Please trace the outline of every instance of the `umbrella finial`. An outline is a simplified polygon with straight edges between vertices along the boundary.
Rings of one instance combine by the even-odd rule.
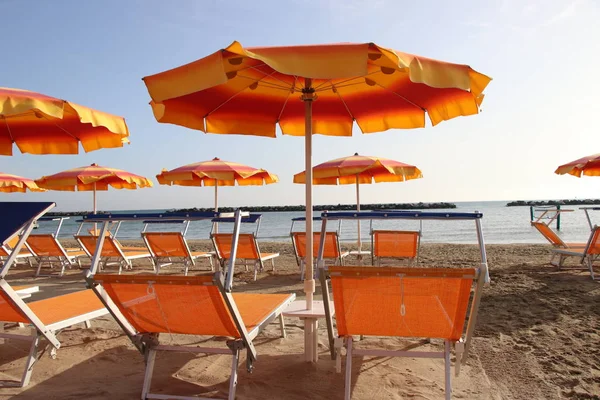
[[[220,158],[216,157],[215,158],[214,156],[213,161],[220,161]]]
[[[95,167],[99,165],[97,163],[93,163],[89,166]]]
[[[358,156],[359,155],[356,151],[354,155],[354,156]]]

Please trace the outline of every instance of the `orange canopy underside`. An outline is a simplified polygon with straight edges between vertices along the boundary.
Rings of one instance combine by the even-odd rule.
[[[363,184],[386,182],[399,182],[423,177],[421,172],[417,167],[389,159],[367,156],[356,155],[328,161],[313,167],[313,184],[322,185],[355,184],[358,178],[358,183]],[[294,183],[304,184],[306,181],[305,171],[294,175]]]
[[[577,177],[581,177],[582,175],[593,176],[600,176],[600,154],[595,154],[590,156],[584,157],[569,163],[560,166],[556,169],[555,173],[561,175],[565,174],[569,174]]]
[[[317,97],[312,110],[314,133],[336,136],[350,136],[354,120],[363,133],[424,127],[426,112],[433,125],[455,117],[476,114],[483,98],[483,91],[491,79],[465,65],[447,63],[384,48],[371,43],[279,47],[243,48],[240,43],[234,42],[228,47],[192,63],[144,78],[145,83],[152,99],[151,105],[157,120],[211,133],[256,135],[274,137],[278,123],[283,134],[304,136],[305,109],[300,97],[307,82],[305,78],[310,78]]]
[[[118,189],[134,189],[154,186],[152,182],[144,177],[121,170],[112,168],[103,167],[92,164],[93,165],[73,169],[65,171],[52,175],[43,177],[35,181],[39,187],[51,190],[64,191],[89,191],[96,190],[100,191],[108,190],[109,186]]]
[[[159,183],[165,185],[196,186],[215,186],[215,182],[219,186],[234,186],[236,182],[239,186],[256,185],[264,185],[278,182],[278,177],[263,169],[258,169],[241,164],[225,161],[215,158],[215,159],[187,165],[169,171],[163,170],[160,174],[156,176]]]
[[[11,193],[15,192],[19,192],[23,193],[28,190],[34,192],[41,192],[45,190],[38,187],[38,185],[31,179],[26,178],[10,174],[0,173],[0,192]]]
[[[80,142],[85,152],[105,148],[122,147],[124,143],[128,143],[129,130],[123,118],[69,102],[41,94],[24,90],[7,88],[0,88],[0,155],[12,155],[12,148],[14,142],[22,153],[39,154],[78,154]]]

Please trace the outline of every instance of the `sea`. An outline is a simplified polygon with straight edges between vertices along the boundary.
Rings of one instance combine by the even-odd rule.
[[[548,243],[530,224],[530,208],[526,206],[506,207],[507,201],[488,201],[486,202],[456,202],[456,209],[441,209],[429,211],[470,212],[477,211],[483,213],[482,226],[486,244],[537,243]],[[421,242],[440,243],[461,243],[468,244],[477,242],[475,223],[471,221],[447,221],[376,220],[361,222],[361,240],[365,243],[370,242],[370,230],[376,229],[422,230]],[[292,227],[292,218],[304,216],[304,212],[263,212],[259,224],[243,224],[242,232],[257,232],[258,239],[262,241],[290,242],[290,231]],[[563,206],[563,210],[574,210],[561,213],[561,217],[559,234],[566,242],[586,242],[589,236],[590,228],[584,212],[577,206]],[[328,230],[338,230],[342,242],[357,242],[357,222],[348,220],[339,224],[333,221],[329,222]],[[190,225],[186,235],[186,239],[209,239],[211,225],[210,221],[193,221]],[[121,239],[141,239],[142,222],[122,222],[116,236]],[[58,238],[72,238],[81,225],[79,216],[64,220]],[[58,225],[57,221],[41,221],[35,233],[54,233]],[[182,228],[182,224],[153,224],[148,227],[148,231],[176,231]],[[138,214],[146,212],[163,212],[167,210],[110,210],[114,212],[129,212]],[[219,232],[227,232],[232,230],[232,223],[219,223]],[[592,223],[600,221],[600,211],[589,211]],[[305,229],[304,222],[296,222],[293,226],[294,231],[301,231]],[[320,230],[320,222],[313,222],[315,231]],[[91,223],[83,226],[84,233],[91,228]],[[556,230],[556,222],[551,225]]]

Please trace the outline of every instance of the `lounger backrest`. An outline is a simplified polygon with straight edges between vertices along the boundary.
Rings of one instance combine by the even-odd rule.
[[[323,258],[327,259],[330,258],[340,258],[340,250],[337,232],[332,231],[330,232],[326,232]],[[306,254],[306,236],[305,232],[293,232],[292,234],[296,250],[299,258],[304,258]],[[317,257],[320,243],[320,233],[313,233],[313,257]]]
[[[564,242],[550,227],[545,224],[541,222],[531,222],[532,226],[534,226],[553,246],[558,247],[566,248],[568,246]]]
[[[104,241],[102,248],[101,257],[123,257],[123,254],[118,244],[114,238],[107,236]],[[98,238],[97,236],[87,235],[79,235],[74,236],[90,256],[94,256],[97,244]]]
[[[25,323],[29,322],[29,321],[23,312],[12,302],[3,289],[0,289],[0,321],[5,322],[16,322]]]
[[[419,232],[413,231],[378,230],[373,231],[374,241],[374,246],[373,251],[375,257],[415,258],[417,256]]]
[[[476,269],[408,268],[386,267],[382,268],[329,266],[338,332],[340,336],[361,335],[437,338],[452,340],[458,340],[462,335],[473,282],[476,277]]]
[[[252,233],[240,233],[239,236],[236,257],[243,259],[259,259],[260,257],[255,238]],[[231,251],[231,247],[233,236],[233,234],[225,233],[218,233],[212,235],[218,255],[220,259],[228,259]]]
[[[0,246],[0,257],[8,257],[13,248],[16,246],[19,240],[19,236],[17,235],[16,235],[6,242],[6,245],[2,246]],[[24,252],[27,251],[23,248],[20,252]]]
[[[142,235],[151,253],[158,257],[190,257],[191,255],[184,237],[180,232],[144,232]]]
[[[164,333],[227,336],[237,338],[241,336],[228,309],[222,294],[217,286],[213,281],[213,276],[175,276],[133,275],[125,276],[119,275],[97,274],[94,278],[95,282],[100,283],[126,319],[139,333]]]
[[[592,255],[596,255],[600,254],[600,227],[596,226],[593,230],[588,244],[586,250],[586,254]]]
[[[65,252],[61,245],[55,238],[53,234],[31,234],[27,239],[27,244],[37,256],[66,256]]]

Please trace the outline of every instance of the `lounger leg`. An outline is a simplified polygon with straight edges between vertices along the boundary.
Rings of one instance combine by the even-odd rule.
[[[587,262],[590,272],[592,280],[594,280],[596,279],[594,274],[593,261],[593,260],[591,256],[587,256],[586,258]]]
[[[305,270],[305,262],[303,258],[300,263],[300,280],[302,281],[304,280]]]
[[[146,357],[146,369],[145,373],[143,386],[141,398],[142,400],[146,400],[148,394],[150,390],[152,377],[156,354],[156,350],[152,349],[148,349]]]
[[[345,400],[351,400],[351,384],[352,362],[352,342],[353,340],[351,336],[346,338],[347,344],[346,365],[345,388]]]
[[[91,322],[90,320],[86,320],[85,322],[84,320],[84,324],[86,328],[86,329],[90,329],[92,327]]]
[[[451,341],[445,340],[444,344],[445,350],[444,358],[445,364],[445,399],[450,400],[452,395],[451,380],[451,372],[450,351],[451,347],[449,342]]]
[[[272,267],[272,271],[275,272],[275,268],[274,259],[273,257],[271,260]]]
[[[279,315],[280,324],[281,332],[281,336],[282,338],[286,338],[287,337],[285,329],[285,326],[284,317],[282,313],[280,314]]]
[[[259,266],[259,263],[257,262],[255,262],[254,267],[254,281],[258,280],[257,279],[257,274]]]
[[[24,372],[22,378],[21,383],[21,387],[24,387],[28,385],[32,373],[33,367],[36,362],[38,358],[39,335],[36,332],[31,344],[29,356],[27,360]]]
[[[236,390],[238,381],[237,378],[237,370],[239,355],[239,349],[235,349],[234,351],[233,349],[233,357],[231,369],[231,374],[228,399],[230,400],[234,400],[235,398]]]

